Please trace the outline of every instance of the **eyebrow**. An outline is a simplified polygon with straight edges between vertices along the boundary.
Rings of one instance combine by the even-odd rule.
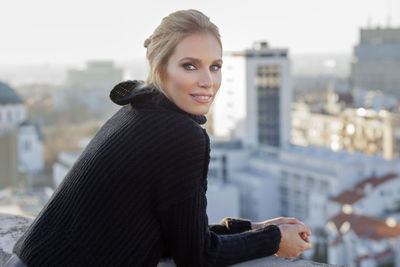
[[[200,60],[196,58],[188,57],[186,57],[181,59],[180,58],[179,62],[186,61],[184,60],[189,60],[193,61],[197,63],[201,63],[201,60]],[[217,62],[221,64],[223,63],[222,59],[217,59],[213,61],[216,62]]]

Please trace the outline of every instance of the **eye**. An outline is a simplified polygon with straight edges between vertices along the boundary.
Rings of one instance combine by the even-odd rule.
[[[222,66],[219,64],[215,64],[211,66],[210,69],[212,71],[216,71],[220,70]]]
[[[188,71],[195,70],[196,68],[193,64],[189,63],[185,63],[181,66],[186,70],[190,70]]]

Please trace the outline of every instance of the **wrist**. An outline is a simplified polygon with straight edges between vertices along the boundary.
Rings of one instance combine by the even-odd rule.
[[[253,229],[251,230],[258,229],[258,223],[254,222],[251,222],[251,229]]]

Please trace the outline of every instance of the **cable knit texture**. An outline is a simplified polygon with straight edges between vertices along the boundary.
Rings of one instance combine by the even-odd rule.
[[[14,252],[29,266],[156,266],[162,256],[172,257],[178,266],[224,266],[273,254],[278,251],[281,234],[278,227],[273,225],[253,231],[249,220],[226,218],[218,224],[208,225],[206,210],[207,173],[210,156],[210,147],[208,135],[200,125],[207,121],[203,115],[191,115],[179,108],[163,94],[139,81],[126,81],[115,86],[110,95],[111,100],[123,106],[104,124],[81,154],[49,201],[14,247]]]

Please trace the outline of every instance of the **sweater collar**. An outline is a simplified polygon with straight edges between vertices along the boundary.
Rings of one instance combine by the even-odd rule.
[[[164,94],[154,87],[146,84],[142,81],[136,80],[128,80],[118,84],[111,90],[110,95],[111,100],[115,103],[119,105],[125,105],[130,103],[134,108],[153,107],[159,107],[181,113],[186,115],[190,117],[194,120],[199,124],[204,124],[207,120],[204,115],[196,115],[188,113],[179,108],[177,105],[167,98]]]

